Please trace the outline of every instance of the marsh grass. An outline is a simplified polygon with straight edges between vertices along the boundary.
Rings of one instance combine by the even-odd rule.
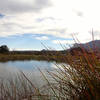
[[[51,83],[48,84],[53,91],[54,95],[56,95],[58,100],[99,100],[100,98],[100,60],[98,58],[99,54],[98,56],[97,53],[100,53],[98,49],[97,51],[95,48],[95,51],[93,50],[88,46],[89,50],[91,53],[86,52],[86,50],[80,44],[81,54],[77,51],[74,51],[74,56],[71,55],[71,53],[67,54],[65,58],[64,59],[69,66],[65,65],[62,64],[61,66],[55,65],[59,68],[56,71],[56,73],[54,72],[47,71],[52,78],[56,81],[56,85],[52,85],[51,87]],[[47,80],[46,76],[43,77]],[[62,56],[64,55],[60,54],[58,55]],[[48,83],[48,81],[46,82]]]
[[[71,52],[67,53],[65,57],[64,55],[58,52],[58,56],[64,56],[63,57],[63,61],[69,65],[64,65],[63,63],[60,67],[57,63],[56,65],[57,67],[56,72],[47,71],[49,75],[55,81],[51,82],[47,76],[45,76],[43,72],[39,69],[42,75],[46,81],[47,83],[47,89],[49,89],[53,92],[50,93],[56,97],[56,100],[100,100],[100,59],[97,58],[100,58],[100,51],[93,43],[94,47],[92,50],[87,44],[89,52],[80,44],[80,50],[82,51],[78,51],[76,50],[74,51],[74,55],[71,54]],[[78,39],[77,38],[78,43],[80,43]]]

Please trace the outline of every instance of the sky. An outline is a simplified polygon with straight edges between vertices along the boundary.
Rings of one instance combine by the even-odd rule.
[[[92,40],[92,31],[94,35],[94,39],[100,39],[100,35],[99,37],[100,31],[100,8],[99,3],[100,5],[100,0],[0,0],[0,45],[8,45],[8,47],[12,50],[41,50],[45,48],[45,46],[49,47],[49,48],[58,50],[62,49],[61,44],[65,46],[71,45],[76,42],[73,39],[73,37],[83,43],[88,42]]]

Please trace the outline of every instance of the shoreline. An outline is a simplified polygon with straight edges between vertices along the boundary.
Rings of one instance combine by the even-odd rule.
[[[59,57],[55,55],[42,55],[28,54],[0,54],[0,62],[14,61],[18,61],[31,60],[42,60],[51,61],[64,62],[63,59],[63,57],[59,56]]]

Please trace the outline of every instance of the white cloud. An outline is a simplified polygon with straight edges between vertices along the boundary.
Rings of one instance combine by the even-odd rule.
[[[73,44],[74,44],[74,41],[72,40],[53,40],[52,43],[57,44],[70,44],[68,45]]]
[[[42,36],[40,37],[36,37],[37,40],[46,40],[50,39],[46,36]]]
[[[44,34],[56,36],[56,37],[71,38],[71,34],[72,34],[76,35],[78,39],[82,42],[86,42],[91,40],[92,38],[90,32],[94,27],[94,33],[95,39],[100,39],[99,35],[100,29],[100,23],[99,18],[100,20],[100,12],[99,14],[100,5],[99,7],[100,1],[98,0],[75,0],[1,0],[0,3],[0,13],[7,15],[5,16],[1,19],[0,20],[0,36],[5,36],[19,34],[31,33],[34,34]],[[53,6],[49,6],[52,4],[53,4]],[[65,41],[62,42],[65,43]]]
[[[7,14],[11,13],[9,14],[16,13],[14,14],[18,13],[22,13],[25,12],[23,13],[28,12],[37,12],[43,9],[44,8],[45,8],[51,5],[51,2],[48,0],[0,0],[0,13],[6,13],[4,14],[9,13]]]
[[[37,51],[38,50],[39,52],[39,49],[35,49],[34,47],[34,49],[30,48],[10,48],[10,51],[28,51],[32,50],[30,51],[36,50]]]

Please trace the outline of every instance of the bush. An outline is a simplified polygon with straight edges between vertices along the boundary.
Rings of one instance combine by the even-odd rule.
[[[0,53],[5,53],[9,52],[9,47],[8,49],[7,45],[2,45],[0,48]]]

